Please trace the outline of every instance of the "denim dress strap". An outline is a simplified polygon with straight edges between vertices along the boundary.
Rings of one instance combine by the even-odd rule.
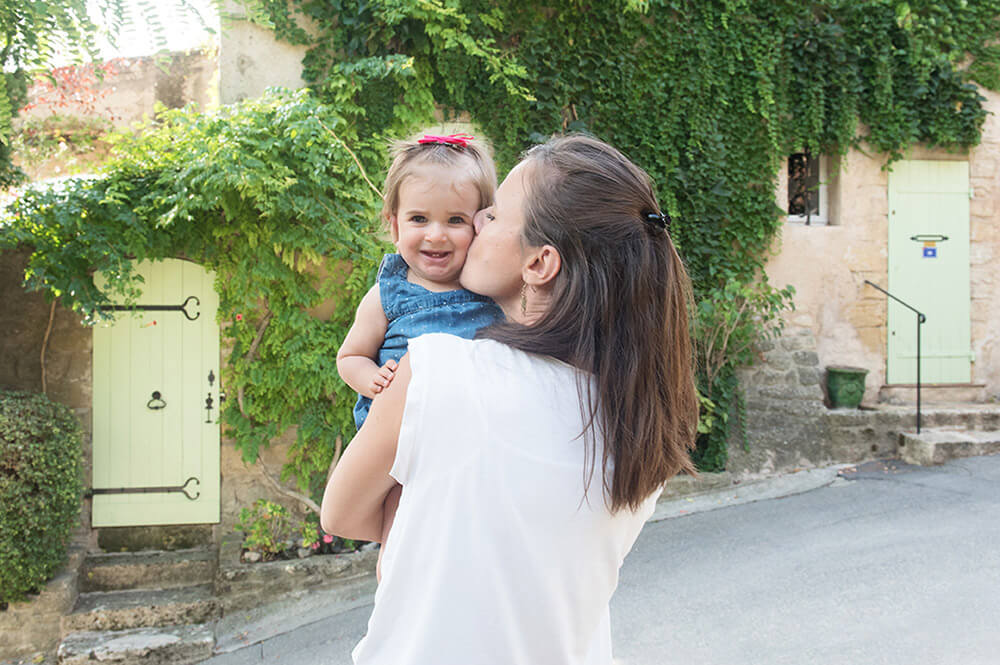
[[[377,279],[382,307],[390,326],[396,321],[404,317],[440,307],[468,303],[486,303],[495,308],[491,300],[463,289],[440,292],[430,291],[422,286],[408,281],[407,276],[409,267],[399,254],[389,254],[384,257],[379,270]],[[447,330],[425,330],[418,333],[433,332],[450,332]]]

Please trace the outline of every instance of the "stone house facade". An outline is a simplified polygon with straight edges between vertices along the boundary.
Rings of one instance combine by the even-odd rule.
[[[1000,94],[982,89],[988,113],[979,146],[959,152],[915,146],[887,169],[887,155],[852,148],[844,157],[829,159],[820,194],[827,198],[825,219],[807,225],[801,221],[786,221],[765,271],[775,285],[794,284],[796,310],[787,317],[793,326],[809,328],[815,337],[819,366],[852,365],[869,369],[864,405],[912,397],[900,387],[914,383],[915,363],[911,349],[892,358],[893,339],[916,328],[916,316],[899,307],[865,280],[901,295],[926,272],[936,279],[952,278],[952,274],[937,274],[940,262],[960,253],[958,273],[943,291],[927,285],[908,295],[911,304],[928,315],[922,344],[924,377],[931,398],[957,402],[1000,399],[1000,303],[995,262],[1000,255],[997,200],[1000,195],[1000,118]],[[906,196],[894,196],[895,184],[912,176],[913,166],[926,169],[923,189],[938,190],[945,173],[957,174],[954,204],[930,212],[932,219],[894,235],[896,220],[914,211]],[[958,356],[958,375],[932,370],[934,354]],[[776,196],[779,207],[788,210],[788,171],[781,172]],[[935,339],[934,328],[955,329],[957,340]],[[934,190],[916,200],[918,206],[929,205]],[[954,310],[940,307],[945,300],[959,300]]]
[[[991,429],[993,405],[1000,397],[1000,308],[995,261],[1000,254],[997,201],[1000,196],[1000,119],[1000,94],[981,89],[988,113],[979,145],[970,150],[953,151],[916,146],[891,165],[887,155],[854,148],[841,157],[817,156],[810,189],[813,193],[811,216],[788,214],[765,269],[770,283],[795,286],[794,311],[787,312],[783,338],[763,345],[759,364],[739,371],[746,398],[745,434],[734,434],[730,447],[730,468],[756,474],[902,454],[899,433],[913,430],[916,422],[917,315],[878,289],[886,290],[925,315],[920,338],[921,394],[925,424],[953,431]],[[854,366],[868,371],[861,411],[830,410],[825,380],[827,366]],[[804,155],[793,155],[778,176],[776,204],[788,213],[798,213],[793,199],[804,187],[792,161]]]

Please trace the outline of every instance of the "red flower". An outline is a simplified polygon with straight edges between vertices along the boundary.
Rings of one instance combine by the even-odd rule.
[[[243,317],[242,314],[238,313],[237,315],[236,313],[236,321],[242,321]]]

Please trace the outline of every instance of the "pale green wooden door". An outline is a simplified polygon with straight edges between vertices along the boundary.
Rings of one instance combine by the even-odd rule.
[[[925,314],[928,319],[921,329],[921,381],[927,383],[968,383],[971,379],[969,233],[969,162],[911,160],[896,163],[889,177],[889,291]],[[916,382],[916,314],[890,299],[888,307],[888,353],[887,384],[911,384]]]
[[[220,509],[219,354],[219,332],[215,317],[219,301],[213,286],[214,275],[196,264],[179,260],[138,263],[137,270],[145,279],[136,311],[117,311],[114,323],[95,326],[93,337],[93,527],[206,523],[218,522]],[[161,310],[152,308],[185,305],[183,310]],[[170,490],[185,486],[186,492]],[[205,408],[210,397],[212,410]]]

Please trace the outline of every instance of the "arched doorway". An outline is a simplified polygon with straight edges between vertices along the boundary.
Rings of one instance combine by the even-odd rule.
[[[92,526],[97,527],[208,523],[220,521],[219,331],[216,319],[218,297],[214,289],[214,274],[189,261],[171,259],[138,263],[135,270],[143,277],[142,294],[133,310],[116,311],[114,323],[95,326],[93,334],[93,453],[92,476],[93,499]]]

